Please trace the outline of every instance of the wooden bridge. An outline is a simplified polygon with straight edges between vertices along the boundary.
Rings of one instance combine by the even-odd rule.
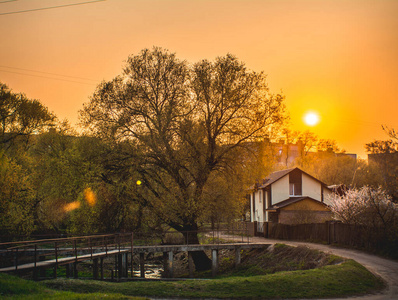
[[[239,264],[241,260],[240,254],[242,249],[260,248],[267,247],[267,245],[250,243],[249,239],[226,244],[217,243],[213,238],[213,244],[199,245],[169,245],[135,246],[132,232],[125,234],[114,234],[55,239],[5,243],[0,243],[0,272],[6,272],[20,274],[33,273],[33,279],[37,280],[45,277],[45,269],[53,269],[52,276],[57,278],[57,270],[61,267],[65,267],[67,277],[79,278],[77,267],[80,262],[87,261],[92,261],[92,271],[94,279],[104,279],[104,258],[115,257],[115,266],[111,274],[111,279],[129,278],[129,271],[133,278],[133,255],[138,254],[140,258],[139,262],[140,268],[140,277],[145,279],[145,253],[163,253],[163,263],[166,277],[173,278],[174,274],[173,262],[175,252],[188,252],[189,277],[193,277],[194,267],[192,256],[193,251],[211,251],[213,277],[217,274],[218,266],[218,252],[222,249],[235,250],[235,265]]]

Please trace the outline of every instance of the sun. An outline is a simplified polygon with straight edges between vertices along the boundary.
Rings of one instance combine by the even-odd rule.
[[[317,113],[313,112],[309,112],[305,114],[304,118],[304,122],[309,126],[314,126],[318,124],[320,120],[319,115]]]

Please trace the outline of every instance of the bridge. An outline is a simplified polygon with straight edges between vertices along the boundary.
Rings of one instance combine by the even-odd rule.
[[[114,257],[115,264],[111,274],[111,279],[129,278],[129,270],[132,278],[134,262],[133,258],[134,254],[139,254],[140,277],[145,279],[145,254],[152,253],[163,253],[163,259],[164,273],[167,278],[174,278],[174,254],[178,252],[188,252],[188,258],[189,276],[193,278],[194,268],[192,253],[196,251],[211,251],[212,275],[217,275],[219,260],[218,254],[221,249],[235,250],[235,266],[241,262],[241,249],[263,248],[269,245],[250,243],[248,236],[246,241],[243,237],[231,243],[220,243],[220,239],[213,238],[211,244],[155,245],[138,246],[134,244],[133,233],[98,235],[78,237],[29,241],[4,243],[0,243],[0,272],[19,274],[25,274],[31,271],[33,279],[38,280],[45,277],[45,270],[52,269],[52,277],[57,278],[57,269],[65,267],[67,277],[78,278],[78,264],[84,261],[92,261],[92,278],[104,280],[104,258]]]

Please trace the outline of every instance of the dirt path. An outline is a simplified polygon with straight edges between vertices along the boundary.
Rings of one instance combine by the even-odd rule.
[[[283,244],[296,246],[301,245],[318,250],[354,260],[366,267],[368,270],[384,279],[388,283],[388,288],[380,294],[348,298],[351,299],[375,300],[390,299],[398,299],[398,262],[362,252],[354,250],[335,247],[334,246],[310,243],[281,240],[276,240],[258,237],[251,237],[250,241],[254,243],[262,243],[266,244],[283,243]]]

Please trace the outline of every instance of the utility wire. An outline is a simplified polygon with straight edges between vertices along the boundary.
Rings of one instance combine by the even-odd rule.
[[[82,5],[95,3],[96,2],[102,2],[107,0],[93,0],[95,1],[90,1],[77,3],[61,5],[57,6],[47,7],[40,8],[27,10],[17,11],[12,12],[0,13],[0,15],[6,15],[23,13],[37,11],[53,9],[66,7]],[[10,0],[8,1],[13,1],[11,0]]]
[[[6,0],[4,1],[0,1],[0,5],[1,4],[9,2],[14,2],[19,0]]]
[[[84,82],[71,80],[66,79],[58,78],[51,77],[38,75],[33,74],[29,74],[17,72],[2,70],[0,70],[0,72],[4,72],[21,75],[30,76],[40,78],[52,79],[55,80],[69,82],[83,84],[87,85],[91,85],[95,86],[97,84]]]
[[[14,67],[0,65],[0,68],[4,68],[18,70],[31,72],[43,74],[58,76],[63,77],[75,79],[86,80],[96,82],[100,81],[101,80],[92,79],[81,77],[71,76],[59,74],[47,72],[39,71],[30,69],[26,69],[22,68]],[[0,71],[2,71],[1,69]]]

